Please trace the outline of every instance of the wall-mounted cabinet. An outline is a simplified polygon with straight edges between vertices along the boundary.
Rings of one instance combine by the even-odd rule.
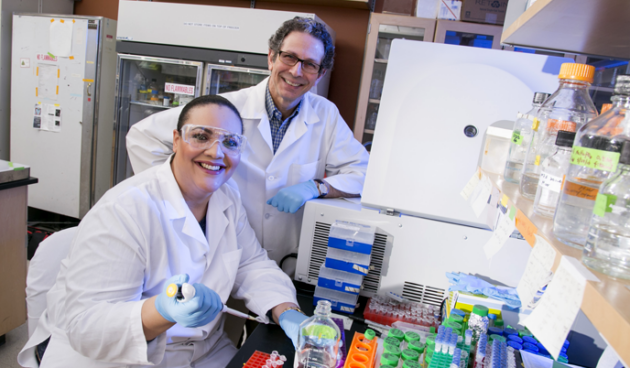
[[[369,24],[364,61],[363,63],[361,81],[354,127],[355,138],[365,144],[372,141],[378,113],[379,104],[386,72],[388,59],[392,40],[397,39],[404,39],[433,42],[436,20],[386,14],[372,13]]]
[[[630,59],[630,22],[628,18],[630,11],[630,1],[624,0],[537,0],[508,27],[503,31],[501,42],[505,44],[575,53],[623,59]]]

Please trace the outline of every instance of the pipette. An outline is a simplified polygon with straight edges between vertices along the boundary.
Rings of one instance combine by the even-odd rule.
[[[179,288],[174,284],[169,285],[167,290],[173,290],[175,286],[177,289],[176,297],[179,302],[185,302],[191,299],[195,296],[196,291],[193,285],[187,283],[183,283]],[[247,319],[261,323],[268,324],[262,317],[254,317],[247,314],[228,307],[225,303],[222,308],[222,312],[230,314],[237,317]]]

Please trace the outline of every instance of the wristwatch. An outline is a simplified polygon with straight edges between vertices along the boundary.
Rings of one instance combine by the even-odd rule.
[[[322,198],[326,196],[328,193],[328,188],[324,182],[322,180],[318,179],[313,179],[313,180],[316,184],[317,187],[320,194],[318,198]]]

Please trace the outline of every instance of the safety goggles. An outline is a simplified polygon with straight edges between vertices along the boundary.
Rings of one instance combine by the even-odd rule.
[[[184,141],[196,149],[210,149],[215,143],[219,142],[221,150],[224,154],[231,156],[235,156],[240,154],[246,145],[246,137],[223,129],[208,126],[187,124],[182,127],[182,136]]]

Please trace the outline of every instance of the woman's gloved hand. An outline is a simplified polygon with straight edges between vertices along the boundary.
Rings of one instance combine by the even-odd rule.
[[[267,204],[277,207],[278,210],[289,213],[294,213],[302,207],[306,201],[319,197],[319,191],[313,179],[305,182],[281,189],[276,195],[267,201]]]
[[[158,296],[155,301],[155,306],[158,312],[166,319],[171,322],[177,323],[185,327],[196,327],[203,326],[213,321],[222,309],[223,304],[218,294],[204,285],[197,283],[193,285],[195,289],[195,295],[191,300],[184,302],[177,301],[177,288],[189,280],[188,274],[181,274],[172,277],[166,281],[163,291]],[[175,286],[175,290],[171,289]]]
[[[301,313],[295,310],[290,309],[282,313],[279,318],[279,322],[281,327],[284,331],[287,336],[291,339],[295,348],[297,348],[299,329],[300,324],[305,320],[309,318]]]

